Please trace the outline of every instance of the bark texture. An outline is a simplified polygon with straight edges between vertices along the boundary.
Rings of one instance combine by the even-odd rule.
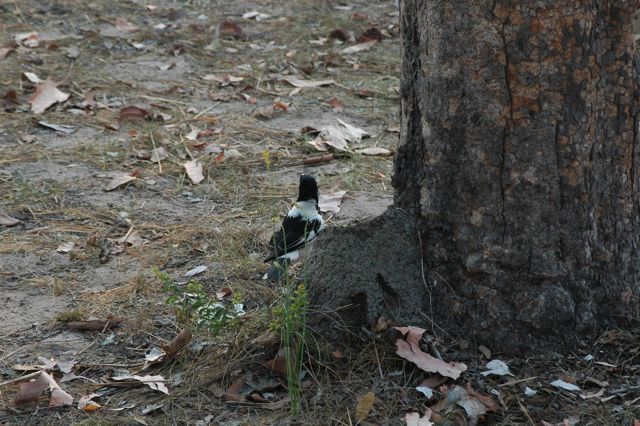
[[[400,295],[409,292],[411,300],[391,311],[370,302],[365,321],[372,322],[380,315],[425,323],[425,314],[441,327],[504,350],[520,352],[543,346],[558,350],[568,349],[580,338],[609,325],[620,326],[639,317],[640,296],[638,139],[639,71],[631,23],[638,6],[638,1],[608,0],[583,1],[563,0],[516,1],[440,0],[403,0],[400,15],[404,56],[401,89],[401,146],[396,159],[394,208],[403,211],[418,227],[413,244],[423,244],[409,274],[384,262],[359,279],[375,289],[374,273],[382,273]],[[311,294],[317,304],[324,288],[336,288],[336,279],[322,274],[328,252],[343,257],[330,234],[318,241]],[[360,259],[387,250],[398,254],[406,240],[388,240],[388,246],[371,246],[361,242],[349,262],[361,265]],[[330,300],[339,307],[353,294],[345,282]],[[358,229],[366,235],[377,233],[378,224],[361,224]],[[338,260],[331,275],[340,276]]]

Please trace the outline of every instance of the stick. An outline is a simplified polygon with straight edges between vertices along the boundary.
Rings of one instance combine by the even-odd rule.
[[[32,373],[19,377],[0,383],[0,387],[11,384],[31,379],[36,377],[40,375],[42,371],[37,371]]]

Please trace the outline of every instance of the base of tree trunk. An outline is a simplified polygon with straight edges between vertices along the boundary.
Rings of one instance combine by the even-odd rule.
[[[424,327],[437,335],[488,346],[495,351],[517,354],[529,354],[535,352],[565,352],[578,349],[596,329],[575,330],[575,308],[570,293],[559,283],[538,284],[516,294],[475,284],[472,278],[468,283],[448,282],[441,274],[425,269],[421,246],[428,247],[427,237],[419,237],[416,219],[400,209],[392,207],[384,214],[371,220],[346,227],[329,228],[316,242],[306,265],[309,279],[308,290],[311,304],[325,313],[331,312],[335,315],[318,315],[311,323],[330,340],[339,341],[350,333],[357,333],[363,328],[370,329],[382,316],[398,325],[411,325]],[[503,283],[524,280],[521,271],[514,271],[510,278],[508,271],[501,271]],[[450,265],[454,269],[464,269],[464,265]]]

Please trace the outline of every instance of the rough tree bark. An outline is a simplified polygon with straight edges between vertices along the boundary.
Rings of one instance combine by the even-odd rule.
[[[563,351],[606,326],[621,326],[638,319],[640,294],[638,141],[639,71],[632,30],[632,18],[638,7],[638,1],[608,0],[579,1],[569,0],[403,0],[400,13],[403,54],[401,93],[401,145],[395,161],[395,204],[383,217],[345,229],[334,230],[319,238],[310,262],[312,302],[338,310],[348,325],[372,324],[379,316],[429,326],[431,320],[444,329],[503,350],[519,352],[542,348]]]

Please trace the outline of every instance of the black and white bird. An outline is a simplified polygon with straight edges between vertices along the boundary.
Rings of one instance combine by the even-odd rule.
[[[265,259],[265,263],[274,262],[262,279],[279,280],[283,272],[290,263],[299,259],[309,243],[313,241],[325,227],[324,221],[318,211],[319,196],[317,183],[314,177],[309,175],[301,175],[297,200],[284,219],[279,230],[274,233],[271,239],[271,254]]]

